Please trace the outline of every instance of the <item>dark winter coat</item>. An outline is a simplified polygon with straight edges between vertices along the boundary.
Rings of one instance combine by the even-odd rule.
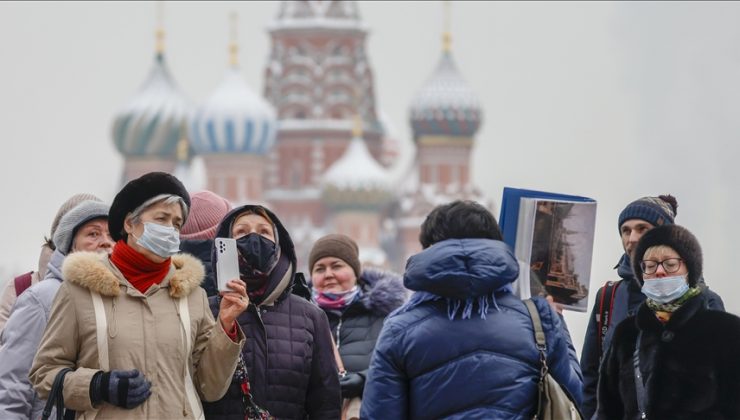
[[[530,419],[536,406],[540,364],[531,319],[524,303],[511,292],[511,283],[518,277],[518,264],[512,252],[503,242],[485,239],[449,239],[435,244],[408,260],[404,281],[405,287],[416,291],[409,301],[386,319],[372,359],[364,394],[361,415],[362,419],[432,419],[441,418]],[[539,311],[548,346],[547,361],[552,375],[580,402],[582,381],[576,354],[559,318],[543,298],[533,298]]]
[[[211,256],[213,244],[214,241],[210,239],[194,239],[192,240],[181,240],[180,245],[180,250],[185,253],[191,254],[200,260],[203,264],[205,271],[205,276],[201,285],[206,292],[208,297],[214,296],[218,294],[217,288],[213,272],[213,267],[211,261]]]
[[[598,330],[598,317],[600,313],[600,301],[596,298],[592,309],[587,328],[581,355],[581,365],[584,381],[584,399],[582,411],[586,419],[590,418],[596,411],[596,397],[599,374],[599,366],[602,355],[599,351],[598,344],[599,335]],[[629,257],[625,253],[616,267],[622,282],[618,287],[614,298],[610,326],[604,339],[603,348],[604,352],[608,349],[615,331],[615,327],[625,319],[634,316],[641,304],[645,301],[646,297],[641,291],[641,286],[638,280],[634,277]],[[709,289],[701,278],[700,284],[704,289],[703,293],[710,309],[724,311],[723,302],[719,295]],[[601,296],[603,286],[595,296]]]
[[[248,372],[252,395],[256,404],[269,411],[271,415],[281,419],[339,419],[341,405],[338,372],[334,356],[328,320],[324,312],[309,301],[292,293],[294,283],[300,277],[295,274],[296,260],[294,246],[287,232],[275,215],[268,211],[268,215],[276,225],[283,257],[270,278],[265,300],[256,306],[251,302],[248,308],[237,320],[247,338],[242,354]],[[206,419],[245,419],[240,383],[234,378],[224,398],[214,403],[203,403]],[[229,237],[231,224],[234,218],[243,212],[246,206],[234,210],[225,217],[218,230],[217,237]],[[214,314],[218,312],[217,296],[209,299]]]
[[[364,387],[364,383],[367,377],[367,371],[373,351],[384,321],[388,314],[399,307],[405,302],[408,292],[403,286],[401,277],[393,273],[376,269],[368,268],[363,270],[358,283],[362,286],[363,293],[362,298],[349,306],[343,312],[335,311],[326,311],[330,324],[332,332],[345,368],[349,375],[358,374],[358,384],[343,388],[343,398],[361,397]]]
[[[600,375],[597,419],[638,419],[633,356],[638,333],[642,332],[640,352],[640,370],[646,380],[647,419],[703,419],[740,419],[740,364],[737,359],[740,352],[740,317],[720,311],[708,310],[706,304],[707,295],[702,294],[688,301],[672,315],[667,324],[661,324],[646,304],[641,305],[636,316],[628,318],[615,329],[612,345],[607,351]]]

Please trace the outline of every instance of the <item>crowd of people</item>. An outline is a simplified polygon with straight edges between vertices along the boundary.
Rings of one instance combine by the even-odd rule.
[[[363,264],[357,242],[345,235],[333,232],[312,243],[306,267],[299,267],[294,242],[276,213],[259,204],[236,206],[208,190],[190,194],[177,177],[155,171],[128,182],[109,204],[90,194],[75,194],[60,207],[42,247],[38,269],[9,280],[0,299],[0,419],[38,419],[49,415],[50,402],[63,400],[64,418],[237,419],[425,419],[444,418],[529,419],[541,414],[540,394],[546,372],[574,405],[573,419],[740,419],[740,317],[724,312],[723,300],[706,285],[700,241],[687,229],[674,223],[678,206],[674,196],[643,197],[628,204],[618,217],[618,230],[624,251],[615,269],[620,280],[607,283],[596,292],[580,360],[558,305],[545,295],[523,300],[515,293],[522,265],[504,242],[496,219],[485,207],[471,201],[456,201],[433,208],[420,227],[421,252],[409,258],[402,274]],[[219,278],[215,238],[231,238],[236,244],[239,278]]]

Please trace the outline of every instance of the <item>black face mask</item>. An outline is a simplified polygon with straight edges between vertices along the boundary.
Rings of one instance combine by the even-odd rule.
[[[237,249],[239,256],[239,264],[240,276],[247,284],[248,289],[262,286],[276,265],[280,257],[279,246],[270,240],[256,233],[251,233],[236,240]]]

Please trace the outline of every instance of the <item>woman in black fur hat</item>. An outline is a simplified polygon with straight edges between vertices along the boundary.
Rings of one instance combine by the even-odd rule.
[[[600,373],[598,389],[598,419],[740,419],[740,363],[737,356],[740,352],[740,318],[731,314],[707,309],[705,295],[697,284],[702,274],[702,253],[698,241],[687,229],[676,225],[666,225],[649,230],[637,244],[633,258],[635,276],[642,284],[642,291],[647,297],[635,316],[626,319],[616,329],[612,345],[606,354]]]
[[[150,172],[127,183],[115,197],[108,213],[108,230],[116,243],[111,254],[76,252],[65,257],[61,272],[64,280],[57,291],[46,328],[29,376],[40,398],[49,398],[58,374],[62,373],[64,407],[77,412],[78,418],[203,419],[203,410],[200,400],[213,401],[224,396],[246,337],[236,321],[248,305],[246,286],[240,278],[229,281],[230,291],[224,292],[218,317],[214,317],[209,309],[205,292],[200,286],[204,276],[203,266],[195,257],[179,253],[179,231],[189,214],[190,197],[180,181],[172,175],[161,172]]]

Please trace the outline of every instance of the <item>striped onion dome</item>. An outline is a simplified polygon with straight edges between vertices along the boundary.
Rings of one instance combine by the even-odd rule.
[[[362,207],[383,204],[389,199],[391,187],[387,171],[371,155],[363,139],[359,136],[354,136],[344,154],[331,165],[323,175],[323,183],[324,197],[328,204],[357,206]]]
[[[415,97],[411,106],[411,123],[415,138],[427,135],[441,135],[467,137],[472,137],[477,131],[481,122],[482,114],[478,99],[472,90],[463,79],[455,64],[449,51],[444,51],[440,61],[435,71]]]
[[[236,67],[232,66],[227,71],[225,78],[212,94],[196,111],[190,125],[192,146],[198,154],[242,153],[263,155],[269,152],[275,142],[277,124],[276,113],[270,104],[252,90],[241,78]]]
[[[137,93],[123,108],[115,117],[113,127],[113,138],[116,148],[126,157],[154,157],[175,160],[178,142],[185,133],[188,116],[191,110],[191,106],[170,75],[163,54],[158,53],[153,66],[146,81]]]

